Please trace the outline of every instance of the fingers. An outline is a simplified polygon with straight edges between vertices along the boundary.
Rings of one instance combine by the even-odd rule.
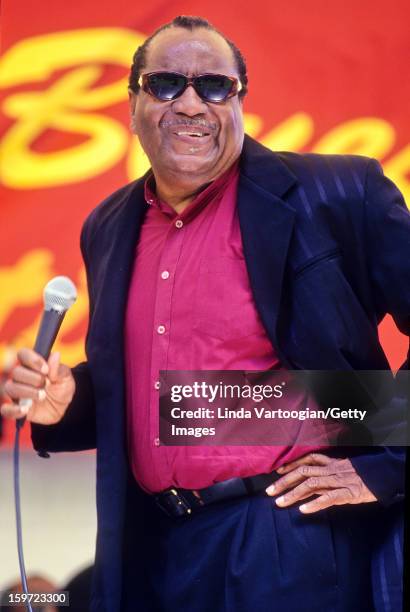
[[[329,476],[312,477],[306,480],[291,490],[276,499],[276,504],[281,507],[286,507],[306,498],[317,494],[321,491],[344,490],[346,499],[350,502],[352,498],[352,494],[348,486],[343,484],[340,478],[335,475]]]
[[[292,462],[283,465],[279,467],[276,471],[280,474],[285,474],[298,467],[302,465],[319,465],[323,466],[328,465],[333,459],[329,457],[320,453],[310,453],[303,456]]]
[[[49,368],[43,357],[31,349],[24,348],[18,351],[17,355],[19,363],[11,370],[9,379],[4,385],[4,392],[12,401],[12,403],[4,403],[1,407],[1,413],[4,417],[13,418],[20,418],[27,416],[34,403],[42,402],[46,397],[45,386],[46,378]]]
[[[28,405],[24,406],[19,406],[18,404],[10,403],[5,403],[0,407],[0,412],[3,417],[8,418],[16,419],[21,418],[27,416],[30,407]]]
[[[49,371],[48,380],[52,383],[60,383],[66,378],[71,376],[71,369],[67,366],[59,362],[61,357],[60,352],[55,352],[50,356],[48,361]]]
[[[48,362],[49,372],[48,377],[51,382],[55,382],[58,380],[59,376],[60,356],[60,352],[56,352],[50,355]]]
[[[323,476],[328,476],[330,473],[329,467],[325,466],[318,466],[302,465],[283,476],[266,489],[266,493],[271,496],[275,495],[275,496],[309,478]]]
[[[302,513],[307,514],[311,514],[330,507],[337,505],[341,505],[345,504],[350,503],[350,499],[348,493],[345,489],[336,489],[331,491],[327,491],[315,499],[307,503],[300,506],[299,509]]]
[[[14,382],[26,384],[35,387],[40,388],[44,386],[45,382],[45,376],[37,371],[34,371],[20,365],[17,365],[12,372],[12,378]]]
[[[2,416],[10,418],[21,418],[28,415],[29,411],[32,407],[34,402],[42,402],[46,397],[46,393],[44,389],[39,389],[20,383],[16,383],[11,379],[4,384],[4,390],[11,399],[13,403],[6,403],[2,405],[1,410]]]
[[[7,394],[10,396],[13,401],[22,399],[23,398],[31,399],[35,401],[41,401],[45,399],[46,393],[44,389],[38,389],[35,387],[20,383],[17,383],[12,380],[10,380],[5,383],[4,388]]]
[[[62,419],[73,397],[75,390],[75,381],[70,368],[60,362],[60,353],[53,353],[46,363],[42,356],[30,349],[21,349],[17,355],[21,363],[11,370],[9,379],[4,386],[5,394],[11,399],[13,403],[4,403],[0,409],[3,416],[16,419],[26,416],[28,421],[46,425],[57,423]]]
[[[287,472],[272,485],[266,489],[267,494],[277,496],[276,503],[279,507],[283,508],[315,495],[320,496],[299,507],[302,512],[311,513],[335,505],[365,503],[377,501],[375,496],[367,487],[355,470],[349,458],[332,459],[318,453],[313,453],[287,465]]]
[[[46,361],[37,353],[33,350],[28,348],[24,348],[19,350],[17,354],[18,359],[21,365],[32,370],[44,375],[48,375],[48,365]]]

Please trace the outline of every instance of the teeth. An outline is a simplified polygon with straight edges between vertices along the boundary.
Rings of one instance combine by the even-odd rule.
[[[179,132],[178,130],[177,135],[181,136],[182,135],[196,136],[199,137],[206,135],[205,134],[196,132],[180,131]]]

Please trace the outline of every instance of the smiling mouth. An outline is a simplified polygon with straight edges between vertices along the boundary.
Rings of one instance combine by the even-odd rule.
[[[190,153],[200,152],[204,146],[209,144],[212,140],[212,136],[210,132],[203,130],[199,130],[196,128],[186,128],[183,129],[172,130],[171,134],[175,141],[179,143],[187,145],[191,145]]]
[[[159,126],[167,131],[169,135],[174,137],[181,142],[202,144],[209,141],[212,137],[217,135],[217,124],[203,120],[194,120],[190,121],[186,118],[178,121],[175,118],[171,120],[161,120]]]

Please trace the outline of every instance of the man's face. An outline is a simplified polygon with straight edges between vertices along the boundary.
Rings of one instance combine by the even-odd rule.
[[[190,178],[190,174],[197,180],[209,181],[225,171],[239,155],[242,148],[244,132],[243,125],[242,104],[236,95],[221,103],[203,102],[192,86],[188,86],[181,96],[171,101],[160,101],[140,89],[139,94],[130,93],[130,103],[133,129],[150,161],[155,175],[161,177]],[[191,76],[207,73],[214,73],[239,78],[232,51],[223,38],[214,32],[203,29],[196,29],[191,32],[181,28],[172,28],[159,34],[151,43],[147,52],[146,65],[142,72],[172,71]],[[205,136],[192,136],[180,133],[195,128]]]

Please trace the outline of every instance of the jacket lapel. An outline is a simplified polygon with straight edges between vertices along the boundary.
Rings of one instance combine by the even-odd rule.
[[[281,300],[284,273],[295,217],[295,210],[281,198],[296,182],[295,177],[277,155],[246,136],[241,161],[241,170],[238,191],[238,211],[244,250],[251,286],[257,307],[262,320],[275,349],[279,350],[276,331]]]

